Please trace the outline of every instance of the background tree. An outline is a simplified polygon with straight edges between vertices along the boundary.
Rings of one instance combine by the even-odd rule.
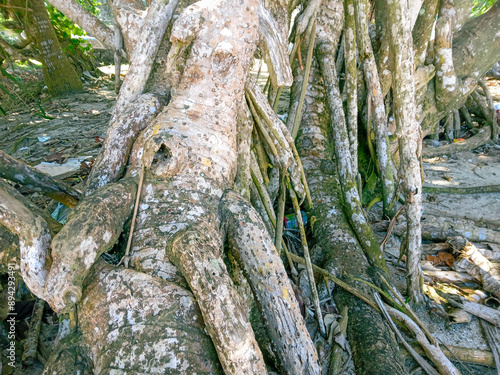
[[[43,67],[45,82],[51,95],[56,96],[64,94],[83,90],[83,86],[80,78],[66,56],[61,47],[49,18],[44,2],[40,0],[34,0],[29,3],[29,8],[26,10],[26,3],[22,1],[13,0],[7,2],[8,13],[16,20],[24,25],[25,30],[34,40],[38,49]]]

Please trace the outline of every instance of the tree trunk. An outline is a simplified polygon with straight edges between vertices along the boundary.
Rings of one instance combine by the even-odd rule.
[[[56,96],[62,95],[83,90],[83,86],[80,78],[62,50],[52,25],[43,0],[30,0],[32,12],[28,12],[28,16],[30,20],[30,31],[33,35],[42,60],[45,82],[51,95]]]

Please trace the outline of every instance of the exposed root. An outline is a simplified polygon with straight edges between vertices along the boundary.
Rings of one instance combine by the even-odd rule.
[[[272,341],[273,349],[280,361],[280,365],[285,372],[292,374],[320,374],[316,350],[312,341],[308,334],[290,283],[282,262],[256,210],[233,192],[227,191],[222,201],[222,209],[225,222],[228,227],[228,238],[238,250],[240,262],[261,308],[268,333]]]

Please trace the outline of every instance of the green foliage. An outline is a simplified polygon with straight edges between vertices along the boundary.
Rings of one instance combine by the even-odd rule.
[[[92,47],[82,38],[78,38],[86,35],[85,31],[66,17],[66,16],[51,5],[47,5],[47,9],[50,19],[58,38],[67,42],[63,47],[64,53],[71,55],[77,49],[86,54],[92,54]]]
[[[471,9],[471,14],[473,17],[478,16],[486,12],[496,1],[497,0],[474,0],[474,4],[472,10]]]

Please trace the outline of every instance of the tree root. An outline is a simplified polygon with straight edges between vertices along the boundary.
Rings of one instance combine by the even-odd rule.
[[[48,276],[46,289],[44,293],[45,299],[56,312],[64,312],[70,309],[82,296],[82,285],[92,266],[101,254],[107,251],[115,244],[123,229],[124,224],[132,212],[137,185],[133,178],[126,178],[119,182],[107,185],[85,199],[71,212],[66,225],[54,238],[52,242],[52,253],[53,263]]]
[[[44,289],[48,274],[48,269],[50,261],[49,248],[51,237],[47,224],[41,217],[33,213],[20,202],[13,197],[5,190],[0,185],[0,223],[12,232],[17,235],[19,240],[20,260],[20,268],[23,279],[30,291],[41,298],[46,297]]]
[[[318,357],[313,343],[307,331],[287,275],[282,262],[256,210],[233,192],[227,191],[221,203],[224,220],[228,228],[228,239],[238,251],[238,258],[246,275],[259,304],[273,348],[280,361],[280,365],[284,372],[292,374],[319,374]]]
[[[427,186],[423,186],[423,193],[444,194],[476,194],[489,193],[500,192],[500,185],[488,185],[486,186],[477,186],[469,187],[449,186],[445,187]]]

